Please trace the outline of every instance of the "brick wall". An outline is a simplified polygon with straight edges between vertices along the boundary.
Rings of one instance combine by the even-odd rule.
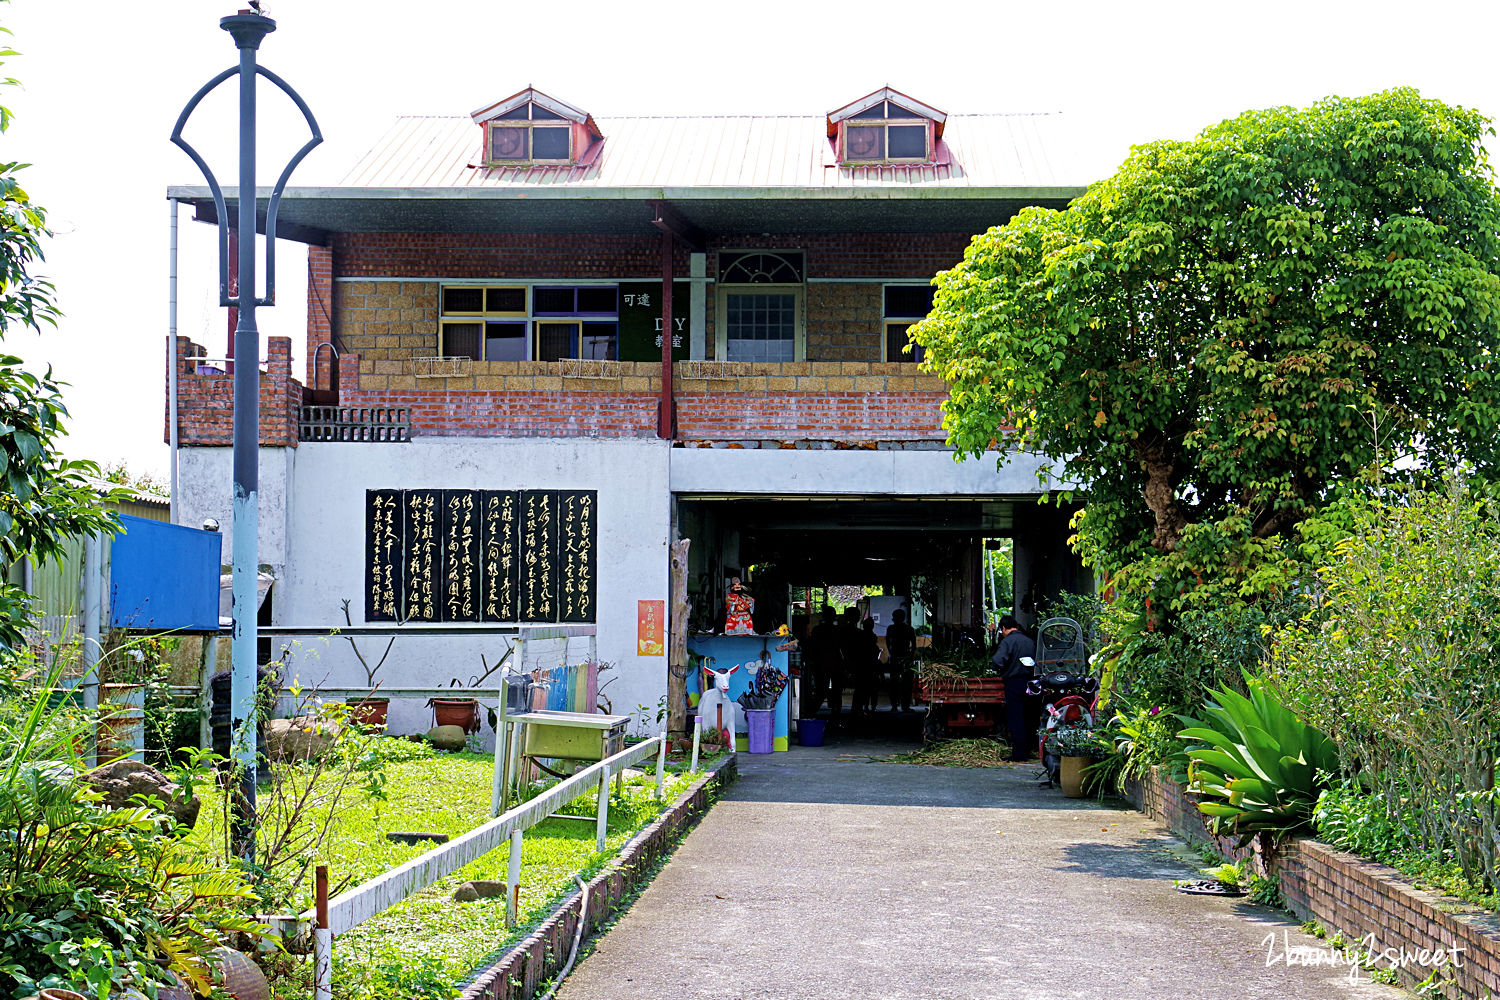
[[[566,362],[472,362],[463,377],[425,378],[415,360],[436,355],[440,279],[656,278],[660,272],[660,241],[653,235],[617,236],[549,234],[351,234],[336,237],[332,246],[308,248],[308,354],[312,389],[330,388],[332,358],[317,345],[337,341],[341,406],[407,406],[414,436],[654,436],[662,373],[658,363],[612,363],[584,378]],[[808,361],[782,364],[680,364],[675,375],[679,436],[687,442],[749,441],[930,442],[943,440],[940,408],[947,386],[908,363],[882,363],[882,286],[871,282],[821,281],[805,285]],[[806,253],[808,277],[926,277],[960,259],[967,235],[827,235],[722,239],[708,249],[708,273],[715,274],[719,249],[798,249]],[[181,399],[184,444],[223,444],[230,440],[230,399],[224,375],[198,376],[185,366]],[[294,444],[301,389],[280,365],[279,345],[263,385],[263,441]],[[687,250],[679,247],[678,273],[688,273]],[[711,296],[706,319],[712,344],[714,312]],[[336,280],[365,275],[371,280]]]
[[[233,375],[215,368],[199,372],[200,363],[186,359],[207,354],[201,345],[179,336],[177,341],[178,389],[178,431],[183,445],[231,445],[233,440]],[[291,377],[291,339],[284,337],[269,337],[267,371],[259,373],[260,445],[265,446],[295,446],[303,392],[301,384]],[[170,428],[164,419],[164,440],[170,440]]]
[[[660,278],[660,238],[654,235],[554,234],[437,234],[347,234],[336,236],[332,248],[335,273],[343,277],[439,278],[446,279],[509,279]],[[804,251],[808,278],[926,278],[957,263],[973,236],[960,233],[914,234],[878,234],[859,233],[715,238],[707,249],[708,274],[716,275],[718,250],[765,249],[792,249]],[[680,278],[689,274],[689,249],[677,244],[674,268]]]
[[[328,349],[319,350],[320,345],[331,343],[333,330],[334,290],[331,247],[309,246],[307,250],[307,352],[310,388],[325,389],[330,388],[333,359]]]
[[[1369,937],[1376,953],[1415,955],[1425,950],[1462,948],[1460,963],[1452,966],[1453,987],[1444,996],[1466,1000],[1483,1000],[1500,995],[1500,920],[1495,914],[1467,913],[1462,901],[1417,889],[1394,869],[1304,838],[1269,844],[1260,837],[1253,846],[1237,850],[1229,840],[1210,835],[1193,796],[1158,771],[1148,780],[1133,784],[1127,793],[1136,807],[1189,841],[1215,844],[1227,858],[1253,858],[1259,871],[1276,875],[1289,908],[1300,919],[1318,921],[1328,932],[1341,932],[1347,942],[1358,943]],[[1433,969],[1413,962],[1397,970],[1403,984],[1411,988],[1426,978]],[[1383,967],[1401,965],[1388,960],[1377,964]]]
[[[872,283],[819,283],[807,286],[806,303],[807,359],[814,361],[882,361],[883,286]]]

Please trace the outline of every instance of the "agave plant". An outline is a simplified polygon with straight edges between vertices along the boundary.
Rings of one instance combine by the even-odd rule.
[[[1181,718],[1189,726],[1179,732],[1188,756],[1188,789],[1205,797],[1198,808],[1210,818],[1210,828],[1217,834],[1238,836],[1241,847],[1262,831],[1279,837],[1310,827],[1314,806],[1329,774],[1338,772],[1339,762],[1334,742],[1322,732],[1305,724],[1268,692],[1262,680],[1246,675],[1248,696],[1223,687],[1212,692],[1202,719]]]

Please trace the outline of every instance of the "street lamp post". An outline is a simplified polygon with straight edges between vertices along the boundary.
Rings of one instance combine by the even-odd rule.
[[[240,778],[233,825],[234,852],[243,858],[254,859],[256,827],[257,641],[259,382],[259,338],[255,308],[275,305],[275,226],[280,199],[292,171],[322,139],[318,125],[303,99],[279,77],[257,64],[258,45],[276,26],[274,20],[249,10],[220,19],[220,27],[230,33],[239,51],[239,64],[226,70],[205,84],[181,111],[171,138],[201,169],[215,201],[219,231],[219,275],[221,306],[237,306],[238,319],[234,338],[233,409],[233,443],[231,755]],[[239,152],[237,200],[237,296],[230,298],[226,204],[223,191],[203,157],[181,137],[184,126],[204,96],[236,74],[239,79]],[[303,115],[312,135],[287,163],[269,197],[264,225],[266,256],[266,297],[256,298],[255,238],[257,227],[256,150],[256,76],[263,76],[289,96]]]

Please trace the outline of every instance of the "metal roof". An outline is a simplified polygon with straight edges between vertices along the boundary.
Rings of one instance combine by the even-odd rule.
[[[596,119],[605,140],[600,154],[588,165],[484,166],[482,130],[468,117],[403,117],[341,182],[354,187],[572,188],[692,187],[840,189],[920,186],[953,188],[1056,187],[1079,182],[1079,178],[1060,179],[1054,160],[1060,116],[1039,114],[949,115],[944,136],[947,155],[934,164],[842,166],[826,133],[827,119],[821,116],[667,117],[628,117]]]
[[[704,233],[734,234],[876,232],[888,233],[977,232],[1002,223],[1029,204],[1061,207],[1086,188],[1072,163],[1060,116],[1042,114],[950,115],[936,164],[840,165],[823,116],[771,117],[621,117],[597,121],[605,137],[598,155],[581,165],[484,166],[481,129],[468,117],[403,117],[336,187],[288,187],[279,208],[278,237],[321,245],[334,233],[452,232],[457,233],[654,233],[655,203],[667,202],[681,222]],[[204,186],[169,187],[167,196],[192,203],[200,221],[217,221],[213,197]],[[270,189],[257,190],[262,228]],[[230,215],[236,210],[237,190],[223,190]]]

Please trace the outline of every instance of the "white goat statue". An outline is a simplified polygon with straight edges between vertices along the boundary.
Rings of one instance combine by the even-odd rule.
[[[711,665],[703,667],[703,692],[696,713],[702,718],[705,729],[718,732],[726,732],[726,746],[733,751],[735,732],[744,730],[738,724],[737,716],[744,711],[729,695],[730,676],[741,668],[738,664],[724,670]]]

